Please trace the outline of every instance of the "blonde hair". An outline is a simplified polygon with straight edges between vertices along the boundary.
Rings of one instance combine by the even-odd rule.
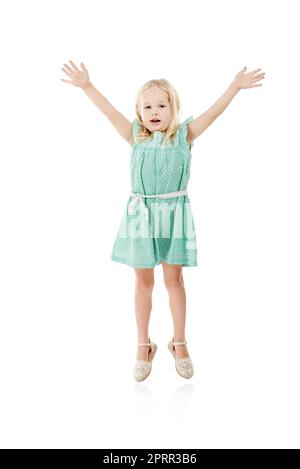
[[[140,87],[137,94],[135,107],[137,116],[141,127],[136,134],[136,144],[147,138],[153,133],[146,128],[145,128],[142,122],[140,108],[141,110],[141,96],[143,92],[147,90],[153,86],[156,86],[167,93],[169,99],[171,110],[171,121],[166,131],[164,136],[163,143],[166,144],[176,137],[177,131],[180,125],[179,116],[181,109],[181,102],[177,92],[171,83],[165,79],[162,78],[158,79],[152,79],[147,82]]]

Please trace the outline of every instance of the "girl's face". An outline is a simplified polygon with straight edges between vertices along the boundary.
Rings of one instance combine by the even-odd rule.
[[[168,127],[171,119],[171,112],[168,94],[163,90],[156,86],[152,86],[152,87],[142,93],[141,100],[141,109],[140,111],[143,124],[151,133],[157,130],[161,131],[165,131]],[[158,123],[152,122],[153,119],[158,119],[159,121]]]

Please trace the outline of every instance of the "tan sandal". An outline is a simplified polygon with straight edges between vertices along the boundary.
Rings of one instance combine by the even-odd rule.
[[[157,345],[151,341],[149,337],[149,342],[147,343],[138,343],[138,346],[149,346],[150,348],[149,352],[148,353],[149,361],[148,361],[137,359],[135,364],[134,371],[134,378],[138,381],[142,381],[148,377],[151,371],[152,367],[152,362],[154,357],[157,350]]]
[[[175,345],[186,345],[187,341],[179,342],[174,342],[174,337],[169,341],[168,346],[168,348],[173,356],[175,360],[175,367],[178,374],[184,378],[188,379],[192,377],[194,373],[194,370],[192,361],[190,357],[177,358],[176,356]]]

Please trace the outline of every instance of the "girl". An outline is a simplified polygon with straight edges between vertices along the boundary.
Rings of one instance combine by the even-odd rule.
[[[149,376],[157,347],[147,335],[152,304],[152,292],[154,285],[154,267],[161,263],[163,268],[164,282],[169,295],[169,303],[173,320],[174,334],[167,346],[174,357],[176,370],[183,378],[191,378],[195,371],[187,349],[185,337],[186,299],[182,270],[183,266],[197,266],[197,243],[194,222],[187,193],[187,185],[190,173],[191,151],[194,141],[225,109],[239,90],[261,86],[260,80],[264,78],[265,73],[257,73],[262,69],[256,69],[246,74],[246,66],[238,73],[223,95],[205,112],[195,119],[191,116],[180,125],[179,118],[181,104],[177,93],[171,83],[165,79],[154,79],[147,82],[139,90],[135,102],[136,117],[131,123],[94,87],[89,78],[89,73],[82,62],[81,70],[70,60],[70,66],[65,64],[63,70],[70,80],[60,79],[65,82],[81,88],[85,93],[106,116],[120,134],[131,146],[131,192],[113,248],[111,259],[133,267],[136,275],[135,308],[138,337],[138,345],[134,376],[137,381],[141,381]]]

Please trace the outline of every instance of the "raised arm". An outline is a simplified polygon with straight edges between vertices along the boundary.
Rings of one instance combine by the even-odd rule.
[[[121,136],[131,145],[132,126],[130,121],[115,108],[95,87],[90,81],[88,72],[83,63],[81,63],[81,70],[70,60],[71,67],[65,63],[62,69],[68,76],[71,80],[60,79],[67,83],[81,88],[90,99],[110,121]]]
[[[208,128],[211,124],[226,108],[239,91],[241,89],[262,86],[262,83],[258,84],[254,84],[258,81],[264,78],[265,73],[256,74],[261,70],[260,68],[245,74],[247,67],[244,67],[236,76],[223,95],[205,112],[191,122],[188,126],[187,137],[187,141],[189,144],[198,137],[202,132]]]

